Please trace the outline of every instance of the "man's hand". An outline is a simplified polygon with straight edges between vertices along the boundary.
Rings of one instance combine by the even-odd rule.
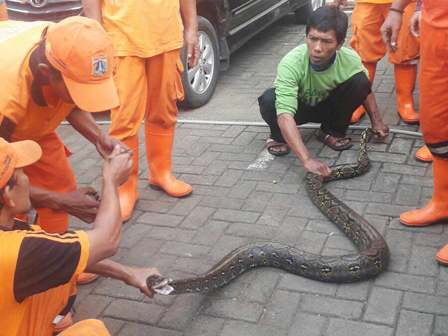
[[[109,179],[114,183],[120,185],[127,181],[129,177],[130,171],[132,166],[132,162],[130,154],[128,150],[122,147],[122,145],[116,145],[112,153],[106,160],[103,166],[103,178]]]
[[[308,160],[303,163],[304,167],[308,172],[316,174],[321,177],[326,178],[330,177],[331,175],[331,171],[327,164],[323,162],[314,159],[310,157]]]
[[[380,29],[383,41],[389,53],[396,53],[398,46],[397,44],[398,34],[401,28],[403,16],[402,14],[394,11],[390,11],[385,21]]]
[[[185,34],[185,39],[187,54],[187,58],[188,64],[190,68],[194,68],[197,64],[200,54],[200,49],[198,37],[198,33],[196,29],[186,29]]]
[[[58,210],[64,211],[88,223],[92,223],[94,221],[97,214],[100,203],[98,200],[98,192],[94,189],[90,187],[82,187],[66,194],[60,195],[60,202]]]
[[[106,158],[110,156],[114,149],[117,145],[121,146],[128,154],[132,156],[132,151],[125,145],[119,140],[111,136],[104,133],[105,134],[101,135],[97,143],[96,147],[101,156],[106,159]]]
[[[348,2],[347,0],[334,0],[334,1],[330,3],[326,3],[326,5],[330,6],[334,6],[338,8],[340,11],[344,11],[346,9]]]
[[[421,11],[416,11],[410,21],[410,30],[413,35],[417,37],[420,37],[420,29],[421,15]]]
[[[372,129],[378,132],[380,134],[374,136],[381,139],[383,139],[388,136],[389,130],[389,128],[382,120],[375,123],[372,123]]]
[[[133,268],[129,267],[128,271],[129,275],[125,280],[125,283],[139,289],[150,298],[153,298],[155,292],[148,288],[146,281],[148,277],[156,275],[161,276],[160,272],[155,268]]]

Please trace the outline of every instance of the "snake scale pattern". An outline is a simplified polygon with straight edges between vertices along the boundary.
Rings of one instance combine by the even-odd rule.
[[[199,276],[177,280],[171,280],[169,284],[175,290],[170,294],[178,294],[210,291],[225,285],[247,270],[257,267],[275,267],[297,275],[320,281],[340,283],[359,281],[373,277],[385,270],[389,262],[389,251],[386,241],[373,226],[328,191],[323,185],[328,181],[352,178],[363,174],[369,170],[370,162],[366,150],[367,134],[374,131],[368,128],[361,133],[359,156],[357,164],[338,165],[332,167],[332,175],[325,182],[315,174],[308,173],[306,177],[306,189],[309,196],[316,206],[358,246],[360,252],[337,256],[323,256],[307,253],[296,248],[284,244],[272,242],[258,242],[245,245],[231,252],[207,272]],[[148,278],[148,286],[154,284]]]

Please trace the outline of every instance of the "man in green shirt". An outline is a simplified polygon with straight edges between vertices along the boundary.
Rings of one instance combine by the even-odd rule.
[[[321,127],[316,134],[317,138],[325,142],[330,148],[340,151],[351,147],[351,139],[345,137],[353,112],[362,104],[368,113],[374,129],[378,131],[381,138],[386,137],[390,128],[382,122],[368,76],[368,74],[356,52],[343,47],[348,24],[347,15],[332,6],[324,6],[315,11],[311,16],[306,26],[306,44],[301,45],[289,52],[279,64],[275,87],[266,91],[259,99],[261,115],[270,127],[272,137],[268,141],[268,149],[271,154],[278,156],[288,154],[291,148],[302,162],[306,170],[324,177],[330,177],[331,171],[326,164],[311,157],[304,145],[296,125],[312,122],[321,123]]]

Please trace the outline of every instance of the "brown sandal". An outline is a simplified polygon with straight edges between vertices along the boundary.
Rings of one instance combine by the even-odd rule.
[[[290,153],[290,149],[288,145],[285,143],[278,142],[272,139],[268,139],[267,142],[267,149],[270,154],[276,156],[282,156],[286,155]],[[286,147],[286,150],[281,150],[282,147]],[[274,150],[274,148],[278,149],[280,150]]]
[[[353,145],[350,137],[343,138],[340,138],[334,137],[328,134],[325,134],[320,128],[315,134],[318,140],[323,142],[332,149],[336,151],[342,151],[351,148]],[[344,143],[344,142],[348,140],[348,142]]]

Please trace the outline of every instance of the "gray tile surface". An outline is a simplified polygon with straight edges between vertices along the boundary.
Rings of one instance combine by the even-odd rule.
[[[342,200],[359,212],[384,234],[392,253],[390,269],[376,279],[354,284],[330,284],[313,281],[276,270],[260,269],[246,273],[226,287],[211,293],[147,299],[138,290],[109,279],[100,279],[93,284],[79,288],[76,319],[101,318],[114,336],[158,335],[258,335],[355,336],[448,335],[448,271],[435,262],[435,252],[448,242],[448,226],[440,224],[425,228],[408,228],[399,224],[397,217],[402,212],[425,204],[432,191],[431,165],[416,162],[412,155],[422,142],[418,139],[390,134],[387,140],[368,144],[374,168],[368,174],[352,180],[336,182],[328,185]],[[173,170],[177,176],[193,185],[195,192],[189,199],[177,200],[149,188],[147,182],[147,166],[143,148],[143,131],[140,140],[141,152],[140,199],[132,219],[124,225],[119,261],[138,266],[157,267],[166,275],[174,278],[203,272],[234,248],[251,241],[262,240],[280,241],[314,253],[340,253],[354,247],[315,207],[304,193],[304,169],[293,155],[270,160],[262,170],[249,170],[248,166],[263,154],[268,128],[262,127],[195,125],[178,123],[173,156]],[[222,73],[214,96],[208,105],[193,111],[181,111],[178,119],[261,121],[258,110],[257,97],[274,83],[277,62],[304,39],[304,27],[295,23],[293,15],[279,21],[250,41],[232,56],[230,70]],[[61,126],[58,130],[67,147],[75,153],[70,159],[80,185],[100,186],[101,159],[92,146],[68,126]],[[418,131],[417,126],[404,125],[397,117],[392,66],[384,58],[378,65],[374,86],[381,113],[390,127]],[[329,163],[355,162],[356,149],[336,154],[316,142],[310,130],[303,130],[302,134],[312,154]],[[76,219],[71,219],[72,228],[89,228]],[[369,125],[366,117],[360,124]],[[353,139],[359,137],[359,132],[354,132]]]

